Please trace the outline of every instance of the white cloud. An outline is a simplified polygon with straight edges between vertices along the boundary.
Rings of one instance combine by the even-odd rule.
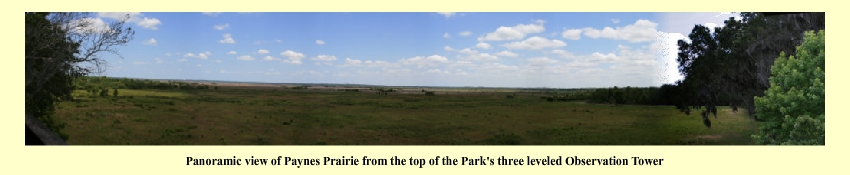
[[[69,22],[66,28],[71,31],[77,33],[104,33],[112,31],[108,24],[100,18],[82,18]]]
[[[357,60],[348,58],[346,58],[346,60],[344,64],[344,66],[361,66],[363,62],[361,60]]]
[[[449,51],[453,51],[456,49],[453,49],[453,48],[449,46],[445,46],[444,49],[444,50]]]
[[[444,33],[443,37],[445,38],[449,38],[452,36],[450,34],[446,32],[447,33]]]
[[[632,24],[628,25],[624,27],[619,27],[615,28],[607,27],[601,30],[590,28],[584,28],[584,35],[593,38],[603,38],[619,40],[625,40],[633,43],[642,42],[653,41],[658,38],[658,32],[656,29],[659,24],[646,20],[639,20]]]
[[[157,62],[159,64],[164,62],[164,61],[157,57],[155,57],[156,64]]]
[[[575,40],[579,40],[581,36],[582,30],[578,29],[569,29],[571,30],[566,30],[562,33],[562,37],[566,39]]]
[[[477,54],[478,52],[479,51],[468,48],[465,48],[465,49],[458,51],[459,53],[468,54]]]
[[[337,59],[335,56],[324,55],[321,55],[311,58],[311,60],[324,61],[333,61]]]
[[[427,57],[419,56],[411,58],[399,60],[399,64],[400,63],[404,65],[415,65],[420,67],[429,66],[436,66],[437,64],[444,63],[448,63],[448,59],[445,57],[438,55],[433,55]]]
[[[299,53],[294,51],[288,50],[285,51],[280,53],[281,56],[288,57],[290,59],[295,59],[299,60],[305,57],[306,56],[302,53]]]
[[[143,65],[148,63],[145,62],[137,61],[133,61],[132,64],[139,65]]]
[[[620,20],[618,19],[611,19],[612,23],[616,24],[620,22]]]
[[[477,62],[492,61],[497,61],[499,60],[497,56],[488,54],[489,53],[481,53],[479,54],[472,54],[464,56],[460,56],[460,60],[467,61]]]
[[[215,25],[212,27],[216,30],[223,30],[231,27],[230,26],[228,23],[226,23],[224,24]]]
[[[321,45],[325,44],[325,41],[321,40],[316,40],[315,43],[319,45]]]
[[[533,50],[537,50],[545,48],[553,48],[562,47],[566,46],[566,43],[562,41],[558,40],[550,40],[545,38],[539,37],[532,37],[520,42],[514,42],[506,44],[504,46],[510,49],[520,49]]]
[[[150,18],[144,17],[145,18],[135,23],[137,24],[137,25],[142,27],[145,28],[153,30],[157,30],[158,28],[157,26],[161,24],[161,23],[158,19],[154,18]]]
[[[539,19],[534,21],[536,22],[534,23],[542,24],[546,23],[546,20]]]
[[[237,54],[237,52],[235,51],[231,51],[226,54],[232,54],[230,55],[234,54]]]
[[[278,39],[274,40],[278,43],[282,43],[282,40]]]
[[[211,62],[217,63],[221,63],[223,61],[219,60],[215,60]]]
[[[433,69],[431,69],[426,72],[431,73],[437,73],[447,74],[451,73],[447,70]]]
[[[437,13],[446,17],[447,18],[449,18],[456,15],[456,12],[437,12]]]
[[[473,33],[469,31],[464,31],[459,33],[458,34],[458,35],[466,37],[471,35]]]
[[[211,52],[207,51],[207,52],[195,54],[193,53],[188,53],[183,56],[185,57],[198,58],[203,59],[207,59],[209,55],[210,57],[212,54]]]
[[[264,57],[264,60],[269,61],[280,60],[280,59],[272,57],[273,56],[268,56]]]
[[[518,55],[518,54],[505,50],[506,51],[499,52],[495,54],[496,56],[513,57],[517,57]]]
[[[487,40],[491,41],[496,40],[519,40],[523,38],[528,34],[535,33],[539,33],[544,31],[545,27],[541,25],[537,24],[530,24],[526,25],[524,24],[520,24],[513,27],[504,27],[504,26],[497,28],[494,32],[486,34],[486,35],[478,40]]]
[[[457,75],[468,75],[468,73],[460,69],[456,69],[455,71]]]
[[[235,43],[235,41],[232,37],[231,34],[227,33],[222,35],[224,39],[220,40],[219,43],[226,43],[230,44]]]
[[[167,53],[164,55],[168,56],[172,56],[172,54],[171,53]]]
[[[714,32],[715,27],[718,27],[719,25],[715,23],[705,23],[704,26],[708,28],[711,32]]]
[[[267,54],[270,52],[268,50],[260,49],[256,52],[259,54]]]
[[[99,12],[98,15],[100,17],[110,18],[118,20],[123,19],[127,19],[127,23],[134,23],[138,26],[148,29],[153,30],[158,30],[158,25],[162,24],[160,20],[153,18],[144,17],[144,15],[138,12]]]
[[[184,59],[179,59],[176,61],[180,62],[184,62],[189,61],[187,59],[183,58]]]
[[[214,16],[214,17],[219,15],[220,14],[222,13],[220,12],[201,12],[204,14],[210,16]]]
[[[148,40],[144,40],[143,43],[143,44],[148,45],[156,46],[157,45],[157,41],[153,38],[152,38]]]
[[[492,48],[490,44],[482,42],[479,43],[475,45],[477,46],[475,47],[483,49],[488,49]]]
[[[305,58],[305,55],[304,54],[289,50],[287,50],[285,51],[280,53],[280,55],[288,58],[287,60],[283,60],[282,63],[298,64],[302,64],[302,63],[301,59]]]
[[[250,61],[255,59],[253,58],[249,55],[245,55],[237,57],[238,60]]]
[[[551,52],[553,53],[559,56],[559,57],[573,59],[571,58],[575,58],[575,56],[571,53],[567,51],[558,49],[554,50]]]
[[[530,65],[535,66],[543,66],[552,65],[558,63],[558,61],[556,60],[550,59],[546,57],[534,57],[536,58],[531,58],[527,59]]]

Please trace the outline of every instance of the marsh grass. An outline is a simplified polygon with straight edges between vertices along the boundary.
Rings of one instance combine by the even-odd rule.
[[[669,106],[644,106],[593,104],[575,101],[551,102],[534,95],[511,92],[487,93],[450,93],[431,96],[420,93],[378,95],[373,92],[341,92],[306,89],[280,89],[275,91],[244,88],[222,87],[216,90],[159,90],[119,89],[119,97],[92,97],[77,93],[75,102],[61,103],[56,113],[57,119],[68,124],[63,131],[70,135],[68,143],[87,145],[225,145],[342,145],[353,144],[376,145],[688,145],[740,145],[753,144],[749,137],[756,128],[742,112],[732,113],[729,108],[721,107],[711,129],[705,128],[698,116],[684,114]]]

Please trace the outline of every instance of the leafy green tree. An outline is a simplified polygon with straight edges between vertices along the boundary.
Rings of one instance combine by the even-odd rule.
[[[117,97],[118,93],[118,91],[116,87],[114,90],[113,88],[113,97]]]
[[[678,43],[679,49],[677,61],[679,65],[679,71],[686,78],[675,83],[681,94],[685,96],[682,100],[678,100],[675,105],[685,113],[690,113],[691,109],[703,108],[716,117],[716,106],[723,105],[729,105],[736,109],[741,106],[747,109],[748,114],[758,120],[756,113],[753,97],[764,95],[764,91],[771,85],[767,81],[770,74],[770,68],[780,51],[793,55],[795,46],[800,45],[804,31],[825,29],[824,13],[793,13],[777,15],[767,15],[763,13],[741,13],[741,19],[731,18],[725,21],[724,27],[709,28],[701,25],[696,25],[689,36],[690,43],[681,39]],[[703,115],[703,120],[708,120],[707,115]]]
[[[771,69],[770,88],[765,91],[765,97],[755,97],[756,109],[759,115],[768,121],[761,126],[759,134],[752,136],[758,144],[825,145],[825,40],[824,30],[817,33],[813,31],[807,32],[803,43],[797,48],[796,56],[787,57],[785,53],[780,54]]]
[[[106,63],[100,59],[98,53],[105,52],[116,54],[115,46],[123,45],[130,41],[134,33],[129,27],[122,27],[126,20],[121,20],[109,24],[108,28],[98,26],[94,19],[86,13],[65,13],[25,12],[25,111],[67,140],[67,136],[58,131],[65,126],[52,119],[55,103],[71,99],[70,93],[75,89],[73,81],[77,78],[93,72],[102,71],[101,65]]]

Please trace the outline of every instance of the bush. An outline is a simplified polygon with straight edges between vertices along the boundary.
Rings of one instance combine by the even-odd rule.
[[[425,92],[425,95],[428,96],[435,96],[435,93],[433,92]]]
[[[818,34],[813,31],[807,32],[803,43],[797,47],[797,55],[788,57],[782,52],[775,62],[771,69],[770,86],[763,97],[755,97],[755,105],[758,116],[766,120],[765,124],[761,126],[758,134],[752,136],[758,144],[785,145],[792,144],[821,145],[825,144],[825,53],[824,33],[822,29]]]

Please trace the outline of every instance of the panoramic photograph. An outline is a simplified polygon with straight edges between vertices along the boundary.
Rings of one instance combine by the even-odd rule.
[[[25,13],[26,145],[825,145],[825,12],[698,12],[680,13],[536,12],[286,12],[29,12]]]

